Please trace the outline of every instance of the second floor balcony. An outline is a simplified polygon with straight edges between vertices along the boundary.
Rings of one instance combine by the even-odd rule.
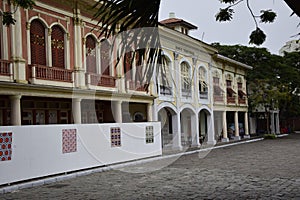
[[[167,96],[172,96],[173,94],[172,88],[173,90],[173,88],[169,86],[161,85],[159,86],[160,90],[160,95]]]
[[[41,65],[37,65],[35,64],[33,65],[28,65],[28,78],[35,79],[45,80],[50,81],[54,81],[72,83],[73,81],[73,71],[71,70],[54,67],[50,67]]]
[[[116,87],[116,78],[112,76],[103,75],[92,73],[86,73],[85,76],[87,85],[99,86],[108,87]]]
[[[7,60],[1,60],[0,58],[0,76],[3,76],[3,79],[7,81],[12,81],[13,79],[13,69],[12,62]]]

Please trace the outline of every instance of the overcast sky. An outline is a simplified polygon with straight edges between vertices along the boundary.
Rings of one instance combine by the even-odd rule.
[[[225,4],[221,4],[219,0],[162,0],[160,10],[159,20],[162,20],[168,18],[170,12],[175,12],[177,18],[183,19],[197,26],[198,30],[191,31],[192,36],[202,40],[207,43],[218,42],[222,44],[234,45],[235,44],[248,45],[250,33],[255,29],[255,24],[248,11],[244,2],[235,7],[235,11],[233,19],[231,22],[220,23],[215,20],[215,15],[219,9],[225,7]],[[299,39],[299,36],[291,38],[291,36],[295,35],[300,32],[300,27],[296,27],[300,22],[300,18],[295,15],[290,17],[292,10],[287,6],[283,0],[251,0],[251,5],[256,15],[260,15],[260,10],[265,9],[271,9],[277,13],[277,17],[275,22],[271,24],[259,24],[260,28],[266,33],[267,37],[266,42],[260,47],[264,47],[274,54],[278,54],[279,49],[288,41],[294,39]]]

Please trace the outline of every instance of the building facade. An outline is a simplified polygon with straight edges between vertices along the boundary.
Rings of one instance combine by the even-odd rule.
[[[160,34],[164,58],[166,67],[158,67],[156,71],[158,97],[155,101],[154,108],[158,120],[162,122],[162,141],[164,148],[178,149],[182,149],[186,147],[198,147],[203,143],[210,144],[214,144],[218,141],[223,141],[227,142],[231,139],[240,139],[249,137],[247,92],[245,75],[252,67],[219,55],[216,49],[205,43],[192,37],[188,34],[190,30],[198,28],[193,25],[181,19],[176,18],[172,12],[169,19],[163,20],[159,30]]]
[[[116,51],[109,40],[99,35],[99,28],[96,21],[91,20],[92,16],[88,7],[90,1],[81,1],[76,4],[72,1],[53,1],[41,0],[36,2],[36,6],[31,10],[15,8],[6,1],[1,2],[0,8],[3,12],[16,10],[13,17],[17,20],[15,25],[6,26],[0,25],[0,125],[23,125],[89,123],[105,123],[143,121],[152,121],[152,108],[154,96],[150,91],[146,91],[141,83],[134,81],[135,77],[129,75],[122,65],[116,65]],[[133,69],[130,69],[130,74],[136,74],[140,67],[136,64]]]

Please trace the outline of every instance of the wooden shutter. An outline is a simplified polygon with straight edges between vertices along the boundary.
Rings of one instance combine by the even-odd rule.
[[[46,64],[46,55],[45,28],[42,23],[38,20],[35,20],[31,22],[30,31],[30,36],[31,56],[31,64],[47,65]]]
[[[100,52],[101,56],[101,71],[102,75],[110,75],[110,44],[108,43],[109,42],[105,40],[101,42],[101,48]]]
[[[89,36],[86,39],[86,60],[87,72],[90,73],[96,73],[96,42],[94,38],[95,37]]]
[[[64,68],[65,62],[64,43],[64,31],[57,25],[56,25],[52,27],[51,39],[52,55],[52,66],[55,67]]]

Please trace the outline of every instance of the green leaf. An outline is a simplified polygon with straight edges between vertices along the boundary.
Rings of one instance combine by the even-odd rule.
[[[221,9],[221,7],[219,13],[216,14],[216,21],[221,21],[219,22],[226,21],[231,21],[231,20],[233,16],[234,10],[230,8]]]
[[[2,22],[4,26],[5,25],[8,26],[12,24],[14,25],[16,21],[12,16],[12,13],[8,12],[3,12],[2,18]]]
[[[35,4],[35,1],[33,0],[13,0],[14,4],[21,7],[25,9],[32,9]]]
[[[226,3],[233,4],[239,0],[220,0],[221,3]]]
[[[270,10],[262,10],[261,12],[262,14],[260,15],[261,21],[261,22],[266,23],[270,23],[274,22],[275,19],[277,15],[276,13]]]
[[[264,41],[265,41],[266,37],[265,33],[259,28],[257,26],[256,30],[251,33],[250,38],[249,44],[261,45]]]

